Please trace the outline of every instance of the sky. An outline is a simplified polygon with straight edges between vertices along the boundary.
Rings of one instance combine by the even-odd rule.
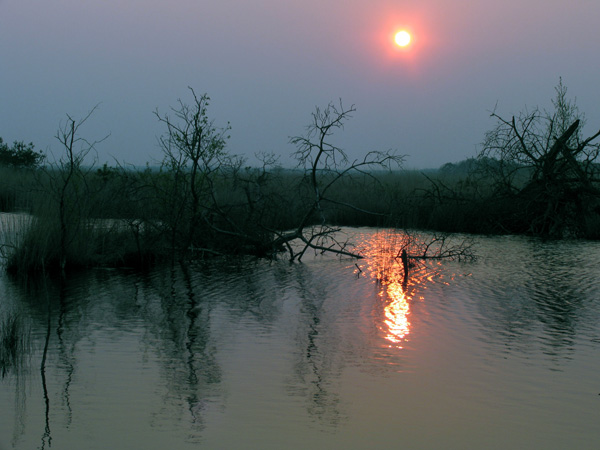
[[[280,155],[279,164],[293,168],[291,136],[303,135],[315,109],[338,101],[357,110],[332,142],[345,149],[351,159],[359,158],[368,151],[393,149],[406,156],[405,167],[415,169],[432,168],[476,156],[486,131],[494,127],[491,110],[508,117],[535,106],[548,109],[560,76],[587,119],[584,136],[600,130],[600,26],[600,1],[596,0],[368,0],[49,0],[0,0],[0,137],[10,143],[16,140],[35,143],[36,148],[56,157],[62,150],[55,136],[68,117],[81,118],[98,105],[79,133],[90,142],[110,135],[96,147],[98,163],[152,165],[163,159],[157,138],[166,131],[153,112],[166,113],[181,99],[185,104],[193,101],[188,86],[211,97],[208,113],[216,126],[231,125],[228,152],[247,158],[248,165],[258,164],[254,155],[262,152]],[[407,29],[414,39],[405,50],[394,45],[393,36],[400,29]]]

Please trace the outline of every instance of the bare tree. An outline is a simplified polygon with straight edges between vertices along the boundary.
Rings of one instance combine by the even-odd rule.
[[[166,125],[167,133],[159,139],[165,157],[163,164],[171,178],[167,181],[171,184],[170,194],[180,197],[169,199],[169,204],[175,207],[172,225],[173,243],[174,245],[179,226],[184,228],[185,235],[183,249],[187,250],[196,244],[198,226],[202,222],[211,222],[207,215],[207,203],[211,203],[211,199],[214,195],[214,174],[230,160],[225,148],[230,128],[229,124],[223,128],[216,127],[209,117],[207,111],[211,98],[205,93],[199,97],[190,86],[193,102],[190,106],[180,100],[178,108],[172,108],[173,118],[167,114],[161,116],[157,110],[155,114],[159,121]]]
[[[308,201],[302,218],[294,230],[284,233],[273,230],[276,236],[271,245],[275,251],[283,246],[289,251],[290,260],[300,260],[308,249],[324,252],[332,252],[342,255],[360,257],[360,255],[349,248],[349,243],[336,240],[335,233],[340,229],[329,225],[325,206],[328,203],[358,210],[354,205],[340,202],[328,195],[331,188],[343,178],[360,173],[375,180],[374,169],[385,169],[389,170],[402,164],[404,157],[391,150],[386,152],[370,151],[363,158],[350,161],[345,151],[333,143],[331,138],[335,131],[343,128],[345,123],[356,110],[353,105],[346,109],[340,100],[338,105],[330,103],[323,109],[317,107],[304,135],[290,138],[290,142],[298,147],[295,155],[299,166],[304,169],[312,195],[312,200]],[[360,209],[360,213],[369,214],[377,213]],[[292,246],[295,240],[301,243],[299,247]]]
[[[600,154],[600,145],[596,140],[600,135],[600,131],[587,138],[582,138],[582,128],[585,118],[579,111],[574,101],[568,100],[567,89],[560,80],[556,88],[556,97],[552,102],[554,110],[550,112],[537,109],[527,110],[509,119],[503,118],[494,110],[491,115],[497,122],[497,126],[486,134],[479,158],[487,162],[488,172],[495,182],[497,196],[512,196],[523,214],[522,220],[529,224],[528,231],[535,234],[561,236],[565,234],[578,234],[580,226],[599,204],[600,192],[597,184],[600,180],[600,173],[597,161]]]
[[[346,109],[341,101],[337,104],[330,103],[323,109],[317,107],[303,135],[290,138],[290,142],[296,146],[295,157],[302,172],[294,191],[302,193],[294,204],[297,211],[286,211],[290,206],[272,170],[278,160],[272,155],[261,155],[262,168],[242,169],[242,160],[228,154],[225,148],[226,134],[230,128],[217,128],[208,120],[206,110],[208,96],[197,97],[194,93],[194,104],[190,107],[181,102],[173,120],[167,116],[158,116],[160,121],[167,125],[167,134],[160,140],[165,156],[166,179],[173,195],[169,198],[171,234],[184,222],[187,231],[184,252],[200,242],[194,238],[201,225],[204,234],[212,234],[212,241],[203,241],[203,246],[195,249],[211,253],[249,253],[260,257],[275,258],[284,253],[292,261],[300,261],[308,250],[358,258],[364,257],[350,242],[341,236],[339,227],[333,225],[329,215],[335,209],[343,208],[356,211],[361,214],[382,215],[382,213],[361,208],[351,203],[338,200],[333,193],[334,187],[357,176],[371,181],[373,187],[378,184],[377,172],[401,167],[404,157],[393,151],[369,151],[363,158],[350,160],[346,151],[333,143],[333,135],[342,128],[355,111],[354,105]],[[427,243],[419,257],[461,257],[456,250],[447,251],[443,246],[445,240],[441,238]],[[299,218],[292,227],[281,228],[273,218],[273,211]],[[288,182],[296,178],[295,172],[289,172]]]
[[[95,152],[95,146],[106,139],[108,135],[98,141],[89,141],[79,134],[80,129],[92,115],[99,106],[95,105],[82,119],[77,120],[67,114],[67,121],[60,126],[55,137],[60,142],[64,152],[61,157],[50,163],[47,173],[52,193],[57,197],[60,228],[60,242],[59,249],[60,266],[63,271],[66,264],[69,245],[77,235],[81,228],[83,219],[86,215],[83,210],[89,203],[90,190],[86,178],[93,168],[95,160],[95,155],[92,162],[86,166],[82,165],[91,152]]]
[[[156,115],[167,127],[167,133],[159,140],[163,149],[166,186],[162,191],[171,193],[167,204],[171,210],[169,216],[174,246],[181,226],[186,229],[184,244],[180,249],[187,251],[195,245],[197,250],[214,252],[234,242],[236,251],[248,252],[265,257],[274,257],[284,249],[289,252],[291,260],[299,260],[308,248],[351,256],[358,256],[348,249],[347,243],[337,241],[334,235],[338,229],[328,224],[325,203],[335,203],[348,209],[355,206],[337,202],[327,194],[333,185],[357,172],[374,178],[370,171],[376,168],[390,168],[401,163],[402,158],[391,152],[370,152],[361,160],[349,161],[345,152],[331,143],[330,139],[334,131],[341,128],[355,109],[330,104],[323,110],[317,108],[305,135],[290,139],[297,147],[295,155],[306,176],[300,185],[308,186],[312,194],[301,207],[300,220],[292,232],[283,232],[274,226],[270,211],[281,208],[285,205],[278,193],[265,189],[268,182],[273,176],[270,172],[277,160],[271,155],[262,155],[263,168],[242,171],[242,159],[228,154],[225,147],[229,126],[217,129],[208,118],[207,109],[209,98],[205,95],[198,97],[190,87],[195,102],[190,106],[180,101],[177,109],[173,109],[174,117]],[[205,235],[212,234],[212,242],[195,239],[201,226]],[[240,190],[239,198],[232,200],[222,193],[225,184],[230,198],[233,190]]]

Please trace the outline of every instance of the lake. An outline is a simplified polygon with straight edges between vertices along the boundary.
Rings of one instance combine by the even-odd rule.
[[[0,374],[0,449],[115,449],[437,449],[494,448],[584,449],[600,447],[600,243],[584,241],[545,241],[523,237],[475,237],[476,262],[419,261],[404,282],[401,262],[395,256],[398,236],[391,231],[366,229],[347,230],[368,256],[361,260],[318,255],[293,264],[240,258],[153,269],[147,274],[125,269],[95,269],[60,280],[30,280],[26,285],[0,274],[0,324],[16,314],[19,333],[26,338]]]

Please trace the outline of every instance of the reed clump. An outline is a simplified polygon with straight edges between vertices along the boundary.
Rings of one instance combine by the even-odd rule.
[[[19,314],[14,313],[10,313],[3,318],[0,322],[0,374],[2,378],[12,371],[18,371],[22,368],[26,355],[28,355],[31,343],[30,337],[31,333],[30,328]]]

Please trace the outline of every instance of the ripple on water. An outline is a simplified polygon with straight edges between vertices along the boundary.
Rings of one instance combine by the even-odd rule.
[[[93,271],[47,286],[47,291],[19,287],[0,277],[0,287],[9,301],[2,304],[2,313],[16,305],[30,319],[33,341],[30,371],[7,377],[0,392],[0,403],[20,406],[0,410],[0,436],[14,436],[21,448],[39,448],[47,422],[39,368],[45,339],[50,329],[49,353],[46,365],[50,428],[55,447],[110,448],[119,442],[133,442],[149,448],[241,448],[324,447],[369,447],[365,436],[377,436],[383,442],[400,442],[408,448],[482,448],[495,441],[513,449],[526,442],[530,448],[564,447],[576,435],[579,443],[597,441],[597,370],[600,357],[600,276],[600,245],[581,242],[550,242],[518,237],[477,237],[478,260],[471,264],[445,262],[418,265],[404,284],[402,266],[382,250],[395,244],[377,231],[362,229],[363,246],[377,251],[362,261],[308,258],[301,264],[240,259],[155,270],[146,274],[124,271]],[[436,435],[423,433],[435,425]]]

